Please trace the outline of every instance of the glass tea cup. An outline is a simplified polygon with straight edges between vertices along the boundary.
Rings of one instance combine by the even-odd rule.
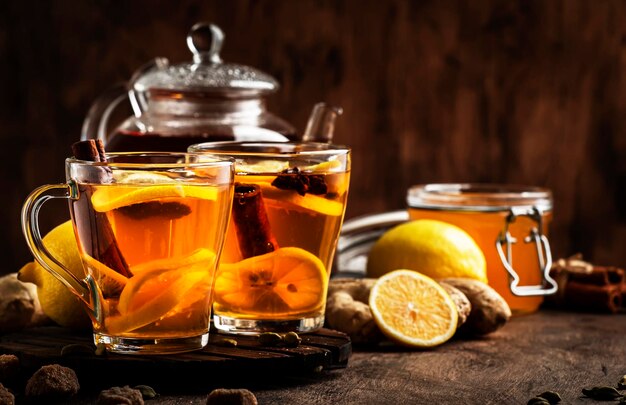
[[[232,213],[224,249],[217,272],[214,292],[213,319],[216,328],[224,332],[238,334],[253,334],[268,331],[285,331],[308,332],[317,330],[323,326],[328,282],[347,200],[350,171],[350,150],[345,147],[321,143],[272,143],[212,142],[190,146],[189,150],[233,157],[235,161],[235,189]]]
[[[546,188],[499,184],[429,184],[410,187],[407,194],[408,211],[410,220],[431,219],[447,222],[462,228],[474,239],[485,255],[488,282],[507,302],[514,314],[535,312],[543,300],[543,296],[555,293],[557,288],[556,283],[549,275],[551,264],[551,253],[547,235],[552,216],[553,205],[551,192]]]
[[[127,353],[156,354],[188,351],[202,348],[207,344],[215,269],[222,249],[232,202],[234,173],[232,159],[192,153],[140,152],[107,154],[107,162],[94,162],[68,158],[65,163],[67,183],[42,186],[33,191],[25,201],[22,212],[22,226],[28,246],[39,263],[81,299],[92,320],[95,344],[104,343],[108,351]],[[43,203],[52,198],[68,198],[72,222],[85,274],[84,278],[77,277],[50,254],[42,242],[38,224],[39,211]]]

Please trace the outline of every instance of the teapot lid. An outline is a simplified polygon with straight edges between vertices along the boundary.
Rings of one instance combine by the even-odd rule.
[[[215,93],[219,95],[240,97],[255,96],[276,91],[279,83],[270,75],[249,66],[227,63],[223,62],[219,54],[224,38],[222,30],[217,25],[206,23],[197,23],[192,27],[187,36],[187,45],[193,54],[193,62],[174,65],[160,65],[137,78],[132,84],[134,90],[141,92],[151,89],[170,91]]]

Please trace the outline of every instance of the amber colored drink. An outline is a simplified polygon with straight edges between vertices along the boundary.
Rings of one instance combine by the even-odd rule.
[[[80,249],[87,272],[95,281],[101,299],[102,321],[94,320],[94,330],[98,335],[132,338],[168,339],[202,335],[208,331],[212,286],[217,261],[223,241],[223,231],[228,214],[231,186],[165,183],[152,184],[79,184],[80,198],[70,202]],[[124,262],[113,261],[99,245],[101,241],[115,239]],[[112,231],[112,235],[102,235],[107,228]]]
[[[24,201],[21,218],[26,242],[38,263],[74,294],[92,320],[94,343],[103,345],[109,351],[120,353],[161,354],[199,350],[208,344],[214,276],[224,242],[233,200],[234,161],[229,158],[211,156],[203,153],[143,152],[106,153],[101,141],[88,140],[76,143],[72,147],[75,156],[65,160],[66,183],[37,187]],[[39,213],[41,205],[53,198],[67,199],[83,273],[75,260],[63,264],[43,245],[39,229]]]
[[[220,330],[233,333],[251,333],[294,330],[301,332],[316,330],[323,325],[327,288],[335,250],[344,214],[349,182],[349,167],[348,150],[321,150],[306,158],[307,150],[289,150],[290,146],[278,146],[265,156],[257,149],[263,144],[258,144],[245,153],[233,152],[235,159],[235,190],[232,212],[223,253],[216,277],[214,293],[214,324]],[[339,153],[342,159],[325,160]],[[214,149],[207,147],[207,152],[216,153]],[[331,147],[320,144],[323,149]]]

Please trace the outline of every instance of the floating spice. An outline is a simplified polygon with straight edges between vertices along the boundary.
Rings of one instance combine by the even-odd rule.
[[[86,216],[93,215],[92,223],[94,227],[94,231],[91,236],[91,252],[86,252],[103,264],[115,270],[126,277],[131,277],[132,275],[116,241],[115,236],[108,219],[106,213],[96,212],[85,206],[75,206],[75,210],[80,211]],[[72,151],[75,158],[86,161],[101,162],[107,161],[103,144],[101,140],[89,140],[77,142],[72,145]],[[112,181],[112,175],[109,168],[103,168],[98,179],[91,179],[97,183],[106,183]],[[89,189],[83,189],[79,191],[88,193],[88,198],[83,201],[90,201],[91,197],[91,193]]]
[[[254,184],[248,184],[236,183],[235,190],[232,213],[240,250],[244,259],[247,258],[260,255],[274,251],[278,248],[278,244],[272,233],[269,221],[263,200],[260,187]]]
[[[293,190],[303,196],[307,193],[318,195],[322,195],[328,193],[328,189],[323,175],[306,175],[301,173],[299,169],[296,167],[283,170],[279,176],[278,176],[272,181],[271,185],[277,188],[285,190]]]
[[[170,202],[150,201],[130,205],[118,208],[117,211],[130,218],[138,220],[154,217],[159,217],[174,220],[187,216],[191,213],[191,208],[188,206],[179,202]]]

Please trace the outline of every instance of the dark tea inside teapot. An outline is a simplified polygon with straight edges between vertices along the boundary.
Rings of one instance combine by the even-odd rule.
[[[127,84],[118,86],[101,96],[92,106],[84,122],[81,139],[102,139],[108,151],[185,151],[189,145],[202,142],[230,140],[243,141],[288,141],[297,139],[295,127],[266,110],[265,97],[279,89],[277,81],[269,75],[251,67],[223,62],[219,54],[224,38],[222,31],[216,25],[200,23],[192,27],[187,37],[187,44],[193,55],[193,62],[171,65],[166,58],[158,58],[138,70]],[[110,128],[111,117],[119,113],[119,107],[129,100],[133,114],[116,127]]]

